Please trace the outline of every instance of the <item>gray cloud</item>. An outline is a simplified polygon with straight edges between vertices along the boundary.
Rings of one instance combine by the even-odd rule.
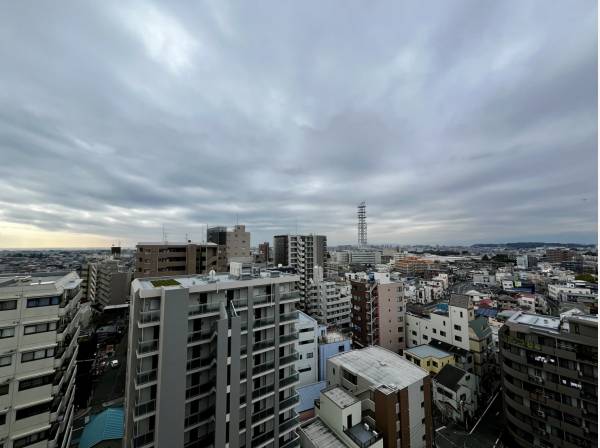
[[[367,200],[371,242],[438,243],[548,239],[593,242],[597,237],[597,5],[593,2],[560,3],[508,1],[485,4],[468,0],[436,5],[345,2],[323,4],[297,3],[226,4],[222,2],[136,2],[68,2],[45,10],[30,2],[6,2],[0,9],[0,222],[30,224],[45,230],[96,234],[133,243],[160,237],[163,223],[178,238],[188,233],[199,240],[204,224],[246,223],[253,234],[253,243],[271,239],[272,234],[297,230],[327,233],[332,244],[355,241],[355,205]]]

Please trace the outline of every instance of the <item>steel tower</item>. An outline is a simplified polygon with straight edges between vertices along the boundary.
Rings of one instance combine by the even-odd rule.
[[[367,233],[366,210],[366,204],[363,200],[358,206],[358,247],[367,247]]]

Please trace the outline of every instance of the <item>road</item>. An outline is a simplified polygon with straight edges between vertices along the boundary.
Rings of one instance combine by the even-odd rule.
[[[115,357],[119,362],[119,367],[114,369],[109,367],[97,380],[95,385],[90,403],[92,410],[92,414],[102,411],[104,407],[102,404],[112,402],[123,397],[125,388],[126,354],[127,356],[127,335],[126,333],[115,347]]]
[[[466,432],[461,425],[452,424],[437,430],[435,434],[435,446],[442,448],[494,448],[501,435],[504,424],[501,393],[498,393],[481,418],[475,426],[471,433]]]

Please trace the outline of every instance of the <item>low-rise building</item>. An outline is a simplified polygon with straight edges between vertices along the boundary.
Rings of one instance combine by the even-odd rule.
[[[404,351],[404,355],[407,360],[426,370],[431,374],[438,373],[446,364],[454,364],[454,356],[452,353],[446,352],[430,345],[422,345],[410,348],[409,348]]]
[[[181,243],[161,242],[145,242],[137,244],[134,278],[204,274],[213,270],[217,272],[227,272],[226,263],[219,257],[220,247],[215,243],[199,243],[185,242]]]
[[[469,424],[473,419],[477,410],[478,404],[478,377],[470,373],[451,364],[446,364],[433,379],[433,398],[434,404],[444,418],[458,422]]]

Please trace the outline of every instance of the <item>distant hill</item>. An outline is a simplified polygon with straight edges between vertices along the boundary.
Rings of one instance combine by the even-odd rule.
[[[594,247],[594,244],[565,243],[532,242],[517,242],[513,243],[486,243],[474,244],[470,247],[506,247],[516,249],[529,249],[539,247],[558,247],[579,248]]]

